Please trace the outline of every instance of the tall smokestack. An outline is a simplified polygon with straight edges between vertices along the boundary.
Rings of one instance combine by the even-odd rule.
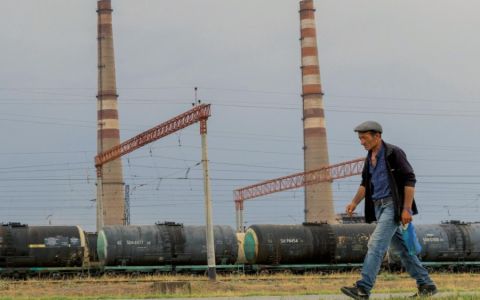
[[[101,153],[111,148],[120,144],[118,112],[114,55],[112,25],[112,9],[110,0],[98,0],[98,80],[97,111],[98,115],[97,140],[97,152]],[[101,229],[104,225],[123,225],[125,221],[124,218],[124,187],[121,158],[103,165],[102,174],[98,177],[97,186],[97,230]]]
[[[301,38],[302,78],[303,114],[304,138],[304,170],[308,171],[329,165],[326,130],[323,100],[323,93],[321,85],[317,44],[316,35],[315,10],[313,0],[302,0],[300,4]],[[305,222],[321,222],[336,223],[333,201],[331,183],[327,182],[305,187]]]

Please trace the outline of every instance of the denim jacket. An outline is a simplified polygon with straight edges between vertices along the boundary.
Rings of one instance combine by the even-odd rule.
[[[382,141],[383,145],[385,148],[385,157],[387,169],[387,173],[389,177],[389,183],[394,204],[395,214],[394,218],[396,222],[400,222],[404,204],[404,190],[405,186],[415,187],[416,179],[413,169],[407,159],[404,151],[398,147]],[[371,176],[369,169],[372,152],[369,150],[362,173],[362,179],[361,186],[365,186],[365,219],[368,224],[376,221],[374,205],[372,198]],[[413,214],[417,214],[418,212],[415,201],[413,199],[412,208]]]

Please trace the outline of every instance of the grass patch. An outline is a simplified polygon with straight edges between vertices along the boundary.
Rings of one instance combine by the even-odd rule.
[[[200,276],[148,276],[131,278],[123,277],[82,278],[66,280],[45,280],[41,279],[21,281],[0,281],[0,299],[109,299],[148,298],[203,297],[265,296],[336,294],[340,294],[339,287],[352,285],[360,275],[356,273],[336,273],[325,275],[314,274],[298,275],[285,274],[263,275],[220,275],[217,282],[209,282],[207,278]],[[480,274],[462,273],[433,273],[432,277],[441,292],[452,292],[455,296],[435,299],[480,299],[475,293],[480,293]],[[373,293],[414,293],[416,289],[415,282],[406,274],[380,273]],[[186,282],[190,285],[188,290],[171,291],[167,294],[159,292],[155,287],[160,282],[171,282],[173,281]],[[405,299],[401,297],[397,299]]]

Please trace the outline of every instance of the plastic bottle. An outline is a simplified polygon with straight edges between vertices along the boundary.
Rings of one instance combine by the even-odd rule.
[[[403,239],[407,248],[409,255],[413,256],[417,255],[421,252],[422,248],[417,237],[413,223],[407,223],[409,224],[402,225],[400,226]]]

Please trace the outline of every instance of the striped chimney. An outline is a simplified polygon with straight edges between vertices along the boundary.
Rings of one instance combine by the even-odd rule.
[[[323,100],[323,93],[321,85],[317,44],[316,34],[315,11],[313,0],[302,0],[300,4],[301,36],[302,84],[303,110],[304,142],[304,167],[305,171],[316,169],[329,165],[325,118]],[[331,182],[325,182],[305,187],[305,222],[321,222],[336,223],[333,201]]]
[[[101,153],[111,148],[120,144],[118,111],[114,55],[112,25],[112,9],[110,0],[98,0],[98,79],[97,112],[98,125],[97,130],[97,152]],[[98,177],[97,186],[97,230],[99,230],[105,225],[123,225],[125,221],[124,218],[124,187],[121,158],[103,165],[102,174]]]

